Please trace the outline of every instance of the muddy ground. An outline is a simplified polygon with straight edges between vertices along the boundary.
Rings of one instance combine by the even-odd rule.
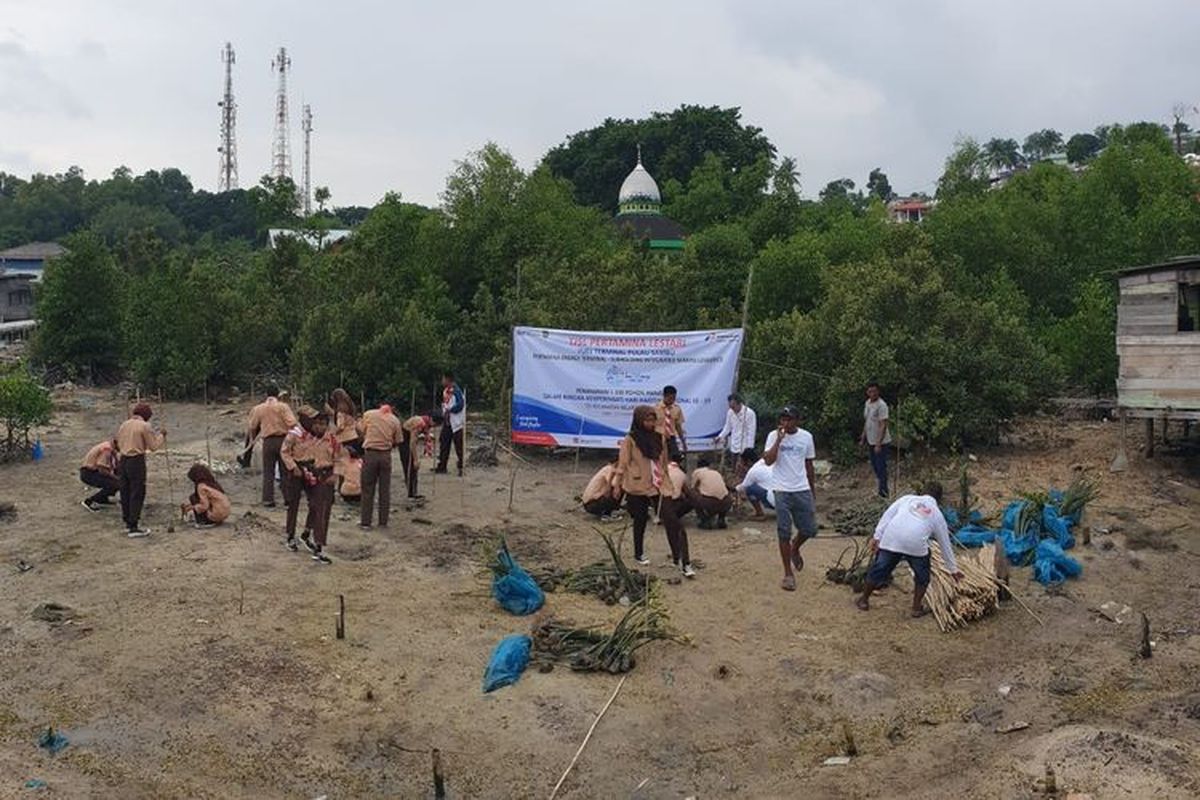
[[[424,474],[428,506],[410,513],[399,506],[401,479],[394,476],[395,515],[390,531],[360,533],[347,506],[335,506],[328,568],[282,548],[282,511],[257,507],[258,469],[221,476],[235,501],[234,523],[207,532],[165,529],[172,512],[165,456],[151,459],[147,540],[126,540],[116,509],[92,515],[79,507],[78,462],[87,447],[114,431],[127,407],[113,392],[59,392],[42,462],[0,467],[0,499],[18,510],[0,525],[0,797],[230,798],[432,797],[429,749],[441,749],[450,797],[547,797],[619,678],[609,675],[529,671],[517,685],[483,696],[479,686],[489,652],[504,634],[529,631],[531,619],[509,617],[492,602],[480,573],[479,542],[499,530],[525,565],[577,566],[603,557],[603,544],[573,502],[596,461],[538,455],[516,471],[512,512],[507,456],[498,468],[469,470],[465,479]],[[1034,798],[1035,782],[1051,765],[1060,788],[1103,798],[1194,798],[1200,794],[1200,495],[1194,464],[1166,453],[1149,464],[1133,452],[1127,473],[1107,471],[1120,437],[1112,423],[1039,420],[1023,423],[1007,446],[977,453],[972,467],[982,508],[994,514],[1015,491],[1064,484],[1079,470],[1099,478],[1104,492],[1085,517],[1093,542],[1074,551],[1085,567],[1082,578],[1050,592],[1016,569],[1013,588],[1045,625],[1014,605],[958,634],[941,634],[932,619],[909,620],[906,576],[866,614],[854,610],[849,590],[822,580],[847,543],[829,528],[805,548],[808,563],[795,594],[781,592],[772,525],[736,519],[726,531],[691,531],[693,555],[705,564],[696,581],[664,586],[672,620],[693,642],[646,647],[559,796],[570,797]],[[167,404],[156,419],[170,426],[174,491],[193,457],[232,461],[246,405]],[[822,478],[817,496],[820,517],[871,492],[864,466]],[[547,610],[583,623],[611,621],[615,610],[589,598],[551,594]],[[1151,620],[1155,648],[1149,661],[1135,658],[1138,612]],[[50,724],[71,741],[56,757],[35,746]],[[821,766],[824,758],[842,754],[847,726],[858,749],[849,766]],[[32,614],[44,602],[70,606],[69,619],[51,623]],[[346,595],[348,638],[333,637],[338,593]],[[1109,600],[1132,609],[1123,623],[1106,620],[1095,609]],[[649,551],[664,578],[665,536],[655,528]],[[30,778],[47,782],[41,791],[23,788]]]

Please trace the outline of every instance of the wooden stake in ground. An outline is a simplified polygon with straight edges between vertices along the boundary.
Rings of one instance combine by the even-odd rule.
[[[338,597],[339,608],[336,625],[336,639],[341,640],[345,640],[345,608],[344,595],[339,594]]]
[[[600,721],[621,690],[628,676],[628,672],[621,679],[606,703],[600,710],[571,761],[552,791],[549,800],[554,800],[568,776],[573,769]]]
[[[1142,659],[1149,659],[1152,655],[1152,650],[1150,642],[1150,628],[1148,618],[1145,613],[1141,613],[1141,639],[1138,654]]]
[[[432,751],[432,767],[433,773],[434,795],[437,800],[442,800],[446,797],[445,790],[445,786],[439,749],[435,748]]]

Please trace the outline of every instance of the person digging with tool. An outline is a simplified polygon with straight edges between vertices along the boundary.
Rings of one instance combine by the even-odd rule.
[[[275,482],[276,468],[280,461],[280,451],[288,430],[297,424],[296,417],[289,406],[278,398],[279,393],[276,387],[271,386],[266,389],[266,399],[251,410],[247,422],[245,451],[238,460],[243,467],[248,466],[255,441],[260,436],[262,440],[262,505],[267,508],[275,508]]]
[[[956,582],[964,577],[958,569],[949,537],[948,527],[939,507],[943,491],[939,483],[931,482],[925,485],[926,495],[903,495],[887,509],[877,525],[871,545],[875,558],[863,584],[863,593],[855,602],[860,610],[868,611],[870,595],[889,580],[895,567],[902,561],[907,561],[914,573],[914,590],[911,615],[915,618],[930,613],[922,604],[931,578],[931,558],[929,552],[929,538],[936,538],[946,565]]]
[[[793,406],[785,406],[780,413],[778,427],[768,435],[762,460],[772,471],[779,551],[785,569],[781,587],[784,591],[795,591],[796,583],[793,567],[797,571],[802,569],[804,563],[799,551],[802,544],[817,533],[813,488],[815,483],[814,470],[815,448],[812,434],[798,426],[800,412]],[[796,537],[792,538],[793,524],[797,529]]]
[[[399,455],[407,490],[407,499],[415,502],[424,500],[424,495],[419,494],[418,482],[422,451],[431,451],[432,441],[432,429],[443,422],[441,415],[436,413],[425,415],[415,415],[408,418],[402,423],[402,432],[399,447]]]
[[[140,517],[144,506],[146,490],[146,453],[154,451],[164,446],[167,434],[165,427],[157,434],[148,423],[153,413],[148,403],[137,403],[132,410],[131,416],[122,423],[117,432],[116,439],[119,456],[118,474],[121,481],[120,496],[123,517],[129,538],[140,538],[150,535],[150,529],[140,526]]]

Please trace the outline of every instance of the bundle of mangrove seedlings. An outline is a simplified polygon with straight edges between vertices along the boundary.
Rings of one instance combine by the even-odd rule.
[[[1099,484],[1096,480],[1081,476],[1074,479],[1063,494],[1059,509],[1060,515],[1064,517],[1076,517],[1083,512],[1085,507],[1099,496],[1100,492]]]
[[[583,594],[593,595],[612,606],[627,597],[629,603],[637,603],[646,598],[656,580],[650,576],[627,568],[614,541],[608,534],[600,532],[610,555],[609,559],[593,563],[574,570],[563,570],[553,567],[530,572],[544,591],[551,592],[560,590]]]
[[[863,542],[853,541],[843,550],[834,566],[826,570],[825,579],[833,583],[850,586],[856,593],[862,591],[863,582],[873,562],[873,557],[869,539]]]
[[[573,623],[551,617],[538,624],[532,631],[533,645],[531,660],[535,663],[545,665],[565,663],[577,671],[605,671],[616,674],[626,672],[635,666],[634,654],[637,650],[653,641],[687,642],[686,638],[670,627],[667,614],[660,601],[647,595],[644,600],[632,606],[623,616],[610,634],[597,627],[576,627]]]
[[[959,552],[956,559],[963,578],[956,583],[948,570],[939,547],[930,547],[932,574],[926,600],[941,630],[945,632],[962,627],[995,611],[998,607],[1000,583],[996,575],[994,566],[995,546],[989,544],[973,552]]]
[[[848,536],[872,535],[881,516],[888,506],[888,501],[884,498],[873,497],[845,506],[834,509],[829,513],[829,518],[838,534]]]

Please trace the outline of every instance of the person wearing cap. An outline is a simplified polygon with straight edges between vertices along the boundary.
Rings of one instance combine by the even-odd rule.
[[[804,541],[817,533],[813,487],[815,483],[814,471],[815,445],[811,433],[799,427],[799,413],[795,406],[784,406],[780,414],[778,427],[768,435],[763,455],[764,462],[771,467],[780,555],[784,566],[784,577],[780,586],[786,591],[795,591],[796,583],[793,568],[798,571],[804,567],[799,550]],[[792,533],[793,525],[798,531],[793,540]]]
[[[165,428],[156,433],[149,423],[153,411],[147,403],[137,403],[132,410],[131,416],[122,423],[117,432],[116,441],[119,455],[118,474],[120,481],[120,500],[123,518],[129,538],[138,538],[148,536],[151,530],[140,525],[140,517],[144,506],[146,490],[146,453],[159,449],[164,445],[167,433]]]
[[[735,478],[739,482],[746,471],[739,456],[746,450],[755,446],[757,427],[757,420],[755,411],[744,403],[743,397],[738,393],[728,395],[728,407],[724,426],[715,439],[716,446],[724,450],[734,464]]]
[[[914,574],[914,589],[911,617],[920,617],[929,613],[922,603],[931,578],[930,538],[937,538],[946,567],[956,582],[962,579],[951,545],[947,523],[940,509],[943,490],[939,482],[926,483],[924,495],[906,495],[899,498],[886,510],[877,525],[871,544],[874,560],[863,584],[863,592],[855,602],[860,610],[869,611],[869,597],[876,589],[889,581],[893,571],[900,561],[907,561]]]
[[[271,508],[275,507],[275,484],[277,467],[280,462],[280,451],[288,430],[298,423],[289,405],[278,398],[279,392],[275,386],[267,386],[265,400],[253,407],[248,417],[245,442],[245,451],[239,460],[244,466],[248,465],[255,440],[262,437],[262,469],[261,500],[264,507]]]
[[[372,526],[376,493],[378,490],[378,523],[381,528],[387,528],[390,508],[390,495],[392,468],[392,449],[402,442],[402,424],[394,414],[390,405],[383,404],[377,408],[366,411],[360,419],[359,426],[362,434],[363,464],[361,477],[362,489],[359,527],[368,531]]]

